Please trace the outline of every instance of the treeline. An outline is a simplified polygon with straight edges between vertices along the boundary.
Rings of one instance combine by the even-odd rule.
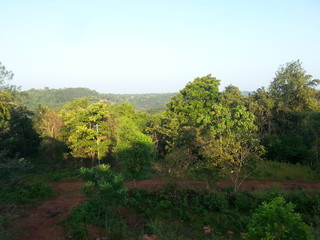
[[[229,85],[223,91],[219,90],[220,80],[208,75],[188,83],[166,106],[165,111],[155,115],[137,111],[130,103],[114,104],[101,100],[96,102],[94,98],[79,98],[67,103],[60,109],[54,110],[40,105],[33,113],[18,101],[20,93],[6,83],[12,77],[12,73],[8,71],[1,64],[0,127],[0,148],[2,159],[28,156],[41,153],[48,162],[48,166],[56,167],[68,164],[73,166],[96,165],[102,163],[110,163],[115,167],[122,170],[129,179],[137,179],[146,175],[152,164],[158,170],[181,178],[190,173],[197,175],[203,179],[211,179],[219,175],[228,175],[234,184],[234,192],[238,189],[242,181],[256,169],[256,162],[264,159],[308,165],[319,169],[319,126],[320,122],[319,105],[319,92],[316,88],[320,81],[305,73],[300,60],[281,65],[268,89],[260,88],[245,97],[236,86]]]
[[[51,109],[59,109],[65,105],[68,102],[72,101],[77,98],[88,98],[89,102],[93,103],[100,100],[105,100],[111,105],[115,104],[119,104],[127,102],[134,106],[138,110],[146,111],[147,110],[165,109],[165,104],[169,102],[172,96],[176,95],[176,93],[133,94],[102,94],[90,89],[86,88],[75,88],[53,89],[45,88],[43,89],[31,89],[23,92],[22,98],[21,102],[29,108],[35,111],[39,104],[47,107]]]

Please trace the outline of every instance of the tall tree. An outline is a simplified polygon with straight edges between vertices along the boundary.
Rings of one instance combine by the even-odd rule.
[[[151,137],[146,132],[146,124],[149,120],[147,116],[138,111],[135,110],[133,106],[128,103],[123,104],[112,107],[115,124],[115,139],[116,143],[114,149],[113,148],[114,155],[123,168],[125,175],[134,180],[141,178],[145,175],[147,169],[150,167],[155,155],[155,148]]]
[[[318,160],[314,151],[317,140],[314,139],[312,144],[306,132],[315,127],[309,127],[305,124],[314,122],[308,120],[308,116],[317,116],[313,114],[320,110],[319,105],[319,92],[316,88],[320,81],[307,74],[303,67],[301,62],[298,60],[287,63],[279,68],[274,79],[269,86],[269,94],[273,102],[272,115],[272,125],[271,134],[264,139],[264,143],[267,149],[268,154],[266,156],[272,159],[276,159],[280,161],[287,161],[295,163],[302,163],[317,164]]]
[[[34,123],[36,130],[40,136],[41,140],[40,147],[41,152],[44,158],[46,158],[48,162],[48,166],[53,167],[57,161],[63,159],[63,153],[67,150],[62,138],[62,131],[63,123],[60,112],[48,109],[40,105],[37,110],[37,114],[35,118]]]
[[[303,70],[302,63],[298,60],[296,61],[290,62],[279,68],[274,79],[271,83],[269,88],[272,96],[275,100],[275,106],[277,111],[283,111],[288,112],[292,111],[297,112],[309,110],[315,110],[319,109],[317,90],[314,88],[320,83],[320,79],[313,79],[312,75],[308,75],[304,69]]]
[[[173,100],[167,104],[168,110],[177,114],[184,116],[185,120],[188,120],[189,124],[196,126],[201,126],[206,125],[211,123],[212,117],[215,112],[215,104],[219,101],[219,97],[218,88],[220,81],[213,77],[210,74],[201,78],[196,78],[193,82],[189,82],[176,96],[171,99]]]
[[[244,105],[244,102],[239,90],[233,86],[228,86],[223,94],[218,92],[219,80],[208,75],[201,78],[197,78],[192,82],[188,83],[186,87],[168,104],[166,123],[160,131],[174,147],[181,147],[188,148],[191,154],[196,154],[199,158],[208,160],[208,164],[213,168],[219,167],[222,173],[229,175],[235,186],[234,190],[236,191],[243,180],[249,173],[245,171],[247,166],[254,160],[258,159],[263,151],[256,134],[257,128],[254,122],[255,118],[253,114],[248,111]],[[169,117],[174,115],[174,118]]]
[[[127,118],[123,117],[117,124],[116,131],[116,145],[114,151],[116,157],[122,165],[126,176],[134,180],[134,184],[136,179],[142,178],[146,172],[146,170],[150,167],[155,155],[155,149],[151,137],[141,132],[141,131],[135,122]]]
[[[13,101],[13,96],[9,86],[7,82],[13,78],[13,74],[12,72],[7,70],[5,66],[0,62],[0,120],[5,118],[8,119],[10,115],[10,109],[13,104],[12,99]]]
[[[6,128],[4,132],[0,136],[0,151],[2,150],[6,152],[9,156],[13,157],[17,155],[20,157],[25,157],[37,153],[38,148],[39,144],[39,136],[35,130],[33,124],[33,112],[29,111],[26,107],[22,106],[16,106],[11,109],[10,114],[10,119],[6,121]]]
[[[195,144],[195,140],[200,132],[210,127],[215,124],[214,118],[219,112],[221,107],[219,104],[220,98],[218,88],[220,81],[210,75],[210,74],[201,78],[196,78],[193,82],[189,82],[167,105],[167,110],[160,115],[160,126],[158,125],[155,130],[160,142],[159,145],[164,149],[164,153],[168,153],[175,148],[186,148],[193,152],[197,152],[197,147]]]
[[[109,106],[102,101],[96,102],[98,103],[89,104],[88,99],[76,99],[76,100],[66,105],[62,112],[62,118],[64,121],[64,130],[67,139],[67,143],[72,151],[72,155],[77,158],[91,158],[93,165],[107,155],[109,151],[109,147],[112,143],[112,129],[109,123],[110,121],[110,115]]]
[[[254,122],[255,118],[251,112],[247,111],[245,107],[240,105],[233,108],[226,108],[222,109],[217,127],[215,129],[211,129],[201,138],[202,146],[202,154],[209,160],[209,164],[213,167],[218,167],[220,170],[220,174],[229,176],[234,186],[234,192],[237,192],[242,182],[256,170],[256,161],[259,160],[264,151],[257,135],[257,127]]]
[[[263,86],[262,88],[258,88],[256,91],[249,95],[246,102],[247,107],[251,113],[252,111],[256,117],[256,125],[258,126],[259,130],[259,134],[262,139],[270,135],[274,132],[275,128],[274,123],[274,117],[273,112],[274,104],[274,100],[271,95],[268,91],[267,92]]]

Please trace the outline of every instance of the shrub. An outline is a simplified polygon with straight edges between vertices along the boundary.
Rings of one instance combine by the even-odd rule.
[[[204,204],[209,211],[218,211],[222,212],[228,209],[228,201],[226,197],[223,193],[216,191],[212,191],[205,195],[204,198]]]
[[[103,164],[98,166],[90,168],[81,168],[80,174],[83,179],[87,181],[84,186],[83,189],[86,195],[90,202],[94,203],[100,207],[101,211],[105,217],[105,227],[108,233],[110,233],[109,229],[110,229],[111,220],[110,216],[112,216],[112,210],[115,206],[116,209],[124,204],[126,195],[127,189],[123,187],[124,179],[121,174],[116,173],[110,169],[110,165]]]
[[[294,212],[294,205],[291,203],[286,203],[282,197],[275,197],[272,201],[268,203],[264,203],[257,209],[252,218],[248,227],[248,232],[246,236],[246,240],[270,240],[274,239],[281,240],[310,240],[315,238],[312,236],[310,228],[303,222],[299,214]]]
[[[25,184],[25,183],[6,185],[8,186],[3,186],[0,191],[0,203],[7,204],[5,203],[15,204],[36,203],[36,202],[53,196],[54,192],[53,187],[50,186],[41,182],[34,182],[36,183]]]

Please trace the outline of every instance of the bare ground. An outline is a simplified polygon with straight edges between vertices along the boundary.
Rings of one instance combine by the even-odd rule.
[[[59,195],[56,198],[43,202],[39,205],[33,208],[27,209],[20,221],[20,228],[23,234],[18,237],[17,240],[63,240],[67,239],[64,234],[63,227],[60,223],[71,211],[74,207],[85,201],[85,197],[81,194],[80,189],[84,182],[59,182],[50,184],[57,190]]]

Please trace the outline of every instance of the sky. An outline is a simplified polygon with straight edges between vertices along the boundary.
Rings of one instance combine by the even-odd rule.
[[[195,78],[210,74],[221,81],[220,90],[231,83],[243,91],[253,91],[260,87],[268,87],[280,65],[300,59],[305,70],[315,78],[320,78],[320,0],[314,0],[139,0],[9,0],[0,0],[0,62],[15,74],[11,84],[20,86],[22,90],[48,88],[86,87],[102,93],[154,93],[177,92]]]

